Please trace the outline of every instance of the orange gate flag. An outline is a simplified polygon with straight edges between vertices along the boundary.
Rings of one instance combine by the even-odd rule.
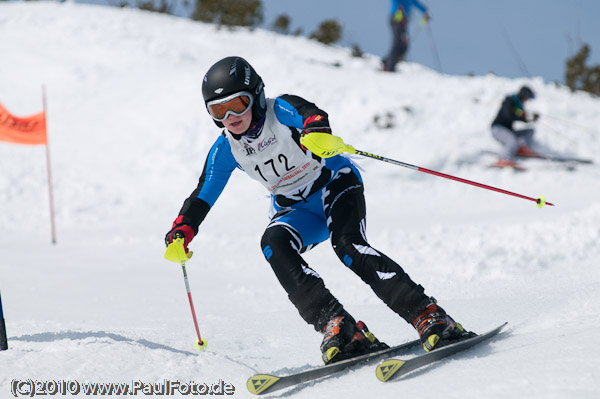
[[[9,142],[19,144],[34,145],[47,144],[47,137],[45,111],[28,117],[19,117],[12,115],[0,102],[0,141]]]

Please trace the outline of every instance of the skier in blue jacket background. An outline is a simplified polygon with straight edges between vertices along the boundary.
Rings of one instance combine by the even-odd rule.
[[[329,363],[388,347],[368,332],[363,323],[355,320],[325,286],[318,273],[300,255],[320,242],[329,239],[339,259],[373,289],[377,296],[395,312],[416,328],[427,351],[474,335],[457,323],[430,297],[424,294],[424,288],[412,281],[399,265],[366,242],[366,210],[362,177],[351,161],[343,155],[322,159],[300,144],[300,137],[311,132],[331,133],[328,114],[314,104],[295,95],[286,94],[273,99],[266,99],[262,79],[247,61],[240,57],[227,57],[214,64],[205,75],[202,89],[206,107],[216,125],[223,129],[210,150],[197,186],[186,200],[165,239],[167,246],[177,237],[184,238],[185,250],[199,230],[200,225],[218,198],[234,169],[240,169],[264,186],[270,193],[274,213],[261,239],[263,254],[303,319],[324,335],[321,347],[323,362]]]
[[[417,8],[423,13],[423,17],[426,23],[430,19],[430,15],[426,6],[418,0],[392,0],[390,6],[390,10],[389,14],[391,27],[393,35],[392,45],[389,53],[383,61],[383,67],[384,71],[394,72],[398,62],[403,61],[409,46],[408,25],[410,18],[411,10],[413,6]]]

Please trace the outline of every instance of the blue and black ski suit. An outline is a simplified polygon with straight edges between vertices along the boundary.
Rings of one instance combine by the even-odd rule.
[[[253,138],[233,134],[224,129],[209,151],[198,185],[181,208],[178,219],[193,228],[195,233],[226,185],[231,174],[236,169],[240,169],[269,189],[274,213],[261,239],[262,252],[302,317],[318,331],[322,331],[328,321],[345,313],[344,308],[325,286],[318,273],[307,264],[301,254],[315,245],[329,238],[335,252],[341,261],[371,287],[378,297],[409,323],[426,308],[430,301],[421,286],[414,283],[399,265],[382,253],[369,245],[366,236],[366,211],[361,174],[349,159],[340,155],[323,160],[302,147],[299,141],[305,121],[318,116],[329,127],[327,114],[311,103],[295,95],[283,95],[274,99],[268,99],[264,124],[259,135]]]

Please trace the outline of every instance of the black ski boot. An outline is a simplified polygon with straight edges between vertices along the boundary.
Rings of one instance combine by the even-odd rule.
[[[343,316],[339,316],[332,319],[328,322],[323,331],[324,338],[320,347],[322,354],[322,359],[325,364],[330,364],[353,357],[388,348],[388,345],[379,341],[368,329],[362,321],[357,322],[346,312]]]
[[[465,330],[462,325],[456,322],[437,304],[436,300],[432,296],[431,302],[421,314],[415,318],[412,324],[418,332],[425,351],[429,351],[469,338],[476,336],[476,334]]]

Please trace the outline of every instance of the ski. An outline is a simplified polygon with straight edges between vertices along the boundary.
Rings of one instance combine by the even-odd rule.
[[[313,368],[286,376],[278,376],[266,374],[257,374],[251,377],[247,381],[247,389],[252,393],[258,395],[269,393],[305,382],[315,380],[344,370],[352,366],[367,362],[373,359],[387,355],[391,355],[412,348],[420,346],[422,342],[418,339],[403,344],[367,354],[351,358],[331,364]]]
[[[521,160],[532,159],[543,160],[552,162],[565,163],[589,164],[593,164],[593,160],[583,158],[566,156],[556,155],[548,155],[540,154],[536,156],[521,156],[517,155],[516,158]],[[480,155],[492,155],[500,157],[500,153],[494,151],[486,150],[480,151]]]
[[[387,360],[379,364],[376,369],[376,377],[383,382],[398,378],[421,367],[434,363],[454,354],[472,347],[498,334],[508,323],[504,323],[496,328],[484,334],[458,342],[406,360],[394,359]]]
[[[526,156],[517,156],[518,159],[536,159],[549,161],[553,162],[568,163],[591,164],[593,163],[593,160],[574,157],[552,156],[547,156],[541,155],[543,156],[524,157]]]
[[[487,166],[489,167],[487,168],[500,169],[511,169],[515,172],[525,172],[527,169],[524,167],[518,164],[507,166],[500,166],[496,164],[491,164]]]

